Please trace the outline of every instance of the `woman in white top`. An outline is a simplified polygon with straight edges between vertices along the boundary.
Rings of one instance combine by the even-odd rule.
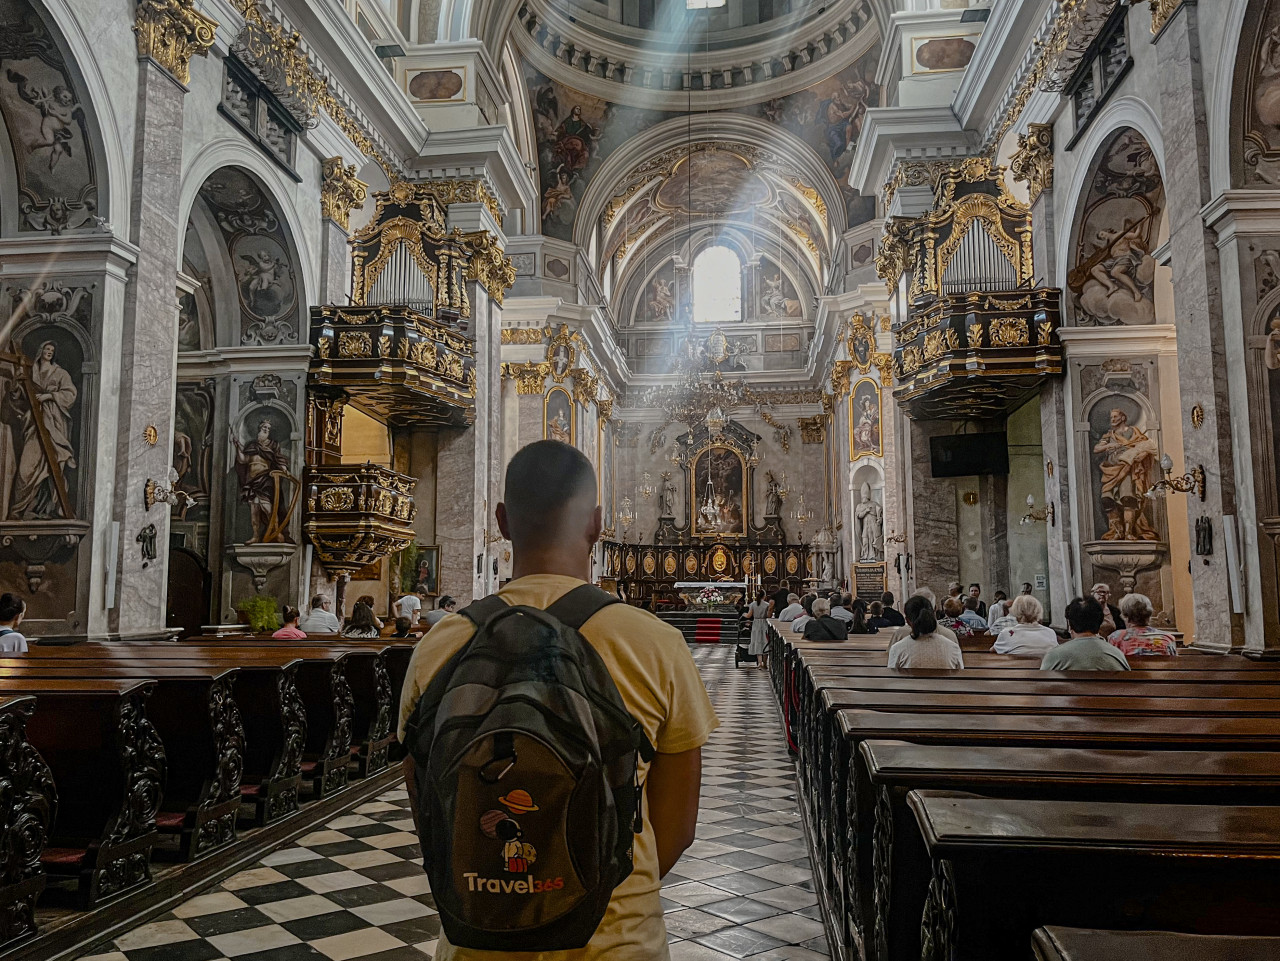
[[[1044,613],[1041,603],[1032,595],[1020,595],[1010,604],[1010,614],[1018,621],[1015,625],[1002,631],[990,651],[1013,656],[1042,658],[1044,654],[1058,645],[1058,635],[1050,628],[1040,623]]]
[[[955,640],[936,633],[937,623],[931,602],[925,598],[917,595],[909,598],[904,606],[903,614],[911,628],[911,634],[892,644],[889,649],[887,667],[894,669],[916,669],[957,670],[965,668],[961,648]]]
[[[5,593],[0,596],[0,654],[26,653],[28,650],[27,639],[17,630],[26,612],[26,602],[14,593]]]

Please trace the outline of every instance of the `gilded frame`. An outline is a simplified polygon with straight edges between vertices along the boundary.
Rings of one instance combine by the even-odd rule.
[[[558,439],[551,436],[549,411],[553,395],[559,394],[563,395],[568,413],[568,444],[576,446],[577,437],[576,430],[576,406],[573,398],[569,391],[562,387],[551,387],[544,396],[544,439]]]
[[[690,537],[745,538],[747,534],[748,520],[751,513],[751,505],[748,492],[749,475],[745,457],[732,447],[721,444],[713,444],[705,447],[689,461],[689,499]],[[699,502],[698,489],[698,467],[704,457],[714,451],[724,451],[730,453],[740,462],[740,489],[741,529],[731,532],[699,530],[700,517],[697,508]]]
[[[872,366],[877,348],[876,338],[873,330],[866,325],[866,319],[860,314],[855,314],[850,327],[847,346],[850,358],[861,373],[866,374]]]
[[[562,384],[569,375],[577,366],[578,351],[573,342],[574,336],[569,331],[566,325],[561,325],[560,329],[550,340],[546,349],[545,359],[550,366],[551,376],[557,384]]]

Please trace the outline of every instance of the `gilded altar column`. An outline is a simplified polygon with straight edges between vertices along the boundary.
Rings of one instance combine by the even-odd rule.
[[[134,276],[126,291],[120,345],[119,413],[113,513],[119,523],[116,592],[104,598],[108,616],[94,618],[118,636],[156,635],[165,628],[168,565],[169,511],[164,504],[148,509],[143,495],[149,479],[166,486],[171,459],[176,381],[177,277],[183,230],[179,221],[184,101],[191,57],[206,55],[214,40],[217,23],[195,10],[190,0],[138,0],[135,25],[139,59],[129,238],[138,250]]]
[[[1237,510],[1219,254],[1212,231],[1207,228],[1200,212],[1212,197],[1209,179],[1209,138],[1200,45],[1199,8],[1194,2],[1152,4],[1153,28],[1159,61],[1161,127],[1165,133],[1164,159],[1175,310],[1183,444],[1182,457],[1171,451],[1178,474],[1202,464],[1206,477],[1206,496],[1203,502],[1195,495],[1172,495],[1169,510],[1185,510],[1190,530],[1205,516],[1214,527],[1215,543],[1224,544],[1223,524],[1235,524]],[[1241,648],[1244,644],[1243,617],[1232,613],[1232,587],[1225,548],[1193,565],[1195,645],[1215,649]],[[1204,419],[1193,425],[1192,409],[1199,405]]]

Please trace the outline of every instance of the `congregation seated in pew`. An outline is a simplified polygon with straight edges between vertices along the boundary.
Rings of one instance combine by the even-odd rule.
[[[893,643],[888,652],[888,667],[898,669],[932,669],[949,670],[964,669],[963,656],[959,645],[953,637],[949,638],[938,632],[938,624],[934,614],[932,600],[918,594],[910,598],[904,606],[904,614],[910,628],[909,635]]]
[[[1042,657],[1058,646],[1058,636],[1053,629],[1040,623],[1044,615],[1043,605],[1032,595],[1021,595],[1012,602],[1010,610],[1016,624],[1001,631],[991,649],[993,653],[1024,657]]]
[[[1118,648],[1109,644],[1099,633],[1106,615],[1101,605],[1094,597],[1077,597],[1066,607],[1066,618],[1071,638],[1046,653],[1041,663],[1041,670],[1065,671],[1072,670],[1094,671],[1131,670],[1126,657]]]
[[[300,613],[296,608],[286,607],[283,612],[283,625],[272,634],[273,639],[285,639],[290,640],[305,639],[308,635],[299,628]]]
[[[1126,626],[1109,634],[1107,638],[1109,643],[1120,650],[1126,657],[1147,655],[1176,656],[1178,652],[1178,643],[1172,634],[1149,626],[1149,622],[1154,613],[1154,607],[1147,596],[1132,592],[1121,599],[1120,608]]]
[[[943,615],[936,619],[938,624],[952,632],[957,639],[970,636],[974,633],[975,628],[961,617],[965,611],[964,604],[959,598],[949,597],[944,600],[942,607]]]
[[[18,630],[26,611],[26,602],[15,594],[6,592],[0,596],[0,654],[24,653],[28,650],[27,639]]]
[[[822,597],[812,601],[812,617],[804,624],[803,639],[819,641],[845,641],[848,636],[848,628],[845,621],[832,615],[830,602]]]
[[[891,638],[891,644],[911,634],[911,624],[910,619],[906,617],[906,607],[904,603],[904,624],[896,628]],[[924,587],[920,587],[913,593],[912,598],[918,597],[926,600],[931,610],[937,611],[936,597],[931,589]],[[935,628],[935,632],[958,642],[958,637],[952,629],[938,622]],[[958,585],[954,585],[958,590]],[[935,612],[935,622],[937,617]]]

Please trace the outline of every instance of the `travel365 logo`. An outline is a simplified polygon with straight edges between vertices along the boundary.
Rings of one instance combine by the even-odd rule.
[[[525,875],[524,879],[483,877],[479,872],[467,872],[463,874],[468,891],[507,894],[534,894],[563,889],[564,877],[536,880],[529,871],[538,858],[536,848],[525,840],[524,829],[513,815],[525,816],[539,812],[539,808],[528,791],[515,789],[497,799],[503,809],[492,809],[482,815],[479,824],[480,831],[487,838],[501,844],[496,857],[506,875]]]

